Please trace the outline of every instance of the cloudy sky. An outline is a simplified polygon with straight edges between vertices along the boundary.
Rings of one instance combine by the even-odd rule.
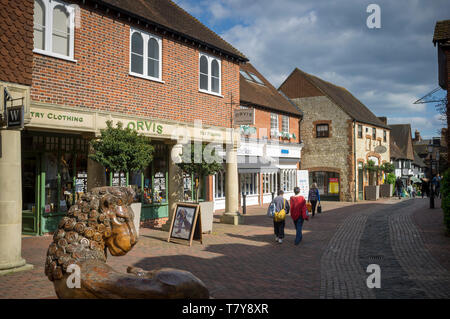
[[[402,123],[411,123],[413,131],[418,128],[425,137],[435,136],[443,124],[434,104],[412,104],[417,100],[438,86],[437,65],[437,49],[431,43],[436,20],[450,19],[450,0],[374,0],[370,1],[352,0],[327,1],[303,0],[175,0],[179,5],[217,33],[247,56],[252,64],[277,88],[296,67],[330,82],[348,89],[378,116],[387,116],[389,124]],[[365,11],[370,3],[378,4],[381,9],[381,29],[369,29],[365,23],[370,14]]]

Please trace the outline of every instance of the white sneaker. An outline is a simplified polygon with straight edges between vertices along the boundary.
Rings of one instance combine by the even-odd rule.
[[[276,235],[275,237],[275,241],[278,242],[279,239]]]
[[[283,239],[279,238],[278,241],[278,242],[280,245],[283,241]]]

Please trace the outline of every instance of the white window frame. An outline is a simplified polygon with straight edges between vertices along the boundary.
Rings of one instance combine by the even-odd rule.
[[[222,95],[222,67],[221,60],[214,56],[209,55],[205,53],[199,53],[198,64],[198,84],[199,92],[215,95],[220,97],[224,97]],[[207,90],[203,89],[201,89],[200,82],[200,60],[203,56],[207,57],[208,64],[208,88]],[[212,89],[212,63],[215,59],[218,63],[219,67],[219,92],[213,92]]]
[[[74,59],[74,41],[75,19],[75,6],[66,3],[59,0],[40,0],[44,6],[45,24],[44,29],[44,50],[36,48],[33,49],[33,52],[40,54],[49,56],[73,62],[77,62]],[[58,6],[63,6],[69,15],[69,56],[53,52],[53,10]]]
[[[158,82],[163,83],[162,77],[162,66],[163,62],[162,49],[162,38],[157,36],[135,28],[130,28],[129,49],[129,75],[141,78]],[[135,32],[139,33],[143,40],[143,74],[132,72],[132,58],[131,60],[132,54],[132,37]],[[148,43],[150,39],[154,39],[157,41],[159,48],[159,77],[148,76],[148,61],[149,57],[148,52]]]
[[[282,132],[284,132],[289,133],[290,127],[290,120],[289,116],[283,115],[282,116]],[[284,123],[287,118],[287,130],[283,129],[283,127],[285,123]]]
[[[224,199],[225,197],[225,186],[226,188],[225,182],[226,184],[225,177],[225,171],[220,171],[216,173],[214,177],[214,185],[215,189],[214,196],[215,199]]]

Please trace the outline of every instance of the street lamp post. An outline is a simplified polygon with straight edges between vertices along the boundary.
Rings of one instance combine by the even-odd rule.
[[[430,159],[430,178],[429,182],[430,192],[430,208],[433,209],[435,208],[434,197],[434,188],[432,182],[433,177],[432,168],[432,157],[433,147],[434,149],[432,142],[430,142],[427,147],[427,149]]]

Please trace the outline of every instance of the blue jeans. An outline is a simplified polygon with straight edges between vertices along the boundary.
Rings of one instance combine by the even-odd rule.
[[[297,245],[301,242],[302,238],[302,228],[304,219],[300,218],[296,220],[295,219],[294,223],[296,230],[295,246],[296,245]]]

